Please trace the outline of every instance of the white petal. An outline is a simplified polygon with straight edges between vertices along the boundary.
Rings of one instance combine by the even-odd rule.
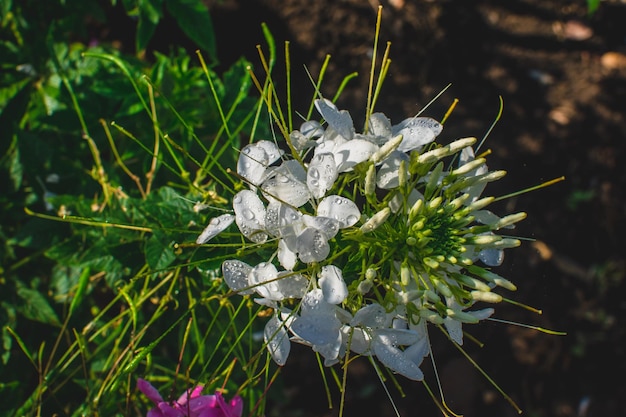
[[[422,363],[423,359],[430,353],[430,344],[428,338],[422,338],[414,344],[407,347],[404,351],[405,357],[413,362],[418,366]]]
[[[335,317],[336,306],[328,303],[324,301],[324,296],[322,290],[317,288],[306,293],[301,302],[301,316],[315,315],[321,317],[322,314],[330,317]]]
[[[380,167],[377,177],[377,187],[384,189],[391,189],[399,186],[399,172],[402,161],[405,161],[405,168],[408,174],[408,167],[409,157],[406,153],[398,151],[393,151]]]
[[[314,155],[310,162],[307,173],[307,185],[314,198],[322,198],[333,185],[338,176],[337,168],[335,162],[334,156],[330,153],[322,153]]]
[[[370,330],[359,328],[361,327],[347,327],[348,331],[353,334],[347,334],[347,340],[349,340],[350,346],[350,350],[358,354],[367,354],[370,349],[372,338]]]
[[[378,149],[377,145],[367,140],[359,139],[354,139],[343,144],[335,148],[334,152],[334,157],[338,172],[346,172],[352,170],[354,166],[361,162],[368,160]]]
[[[280,239],[278,244],[277,257],[281,266],[287,270],[293,270],[297,262],[297,254],[288,247],[284,239]]]
[[[270,163],[267,153],[263,147],[258,145],[258,143],[252,143],[244,147],[239,155],[237,166],[237,173],[254,185],[259,185],[263,180],[267,168]]]
[[[276,280],[278,276],[277,268],[272,264],[268,262],[262,262],[252,269],[248,276],[249,283],[259,295],[270,300],[281,301],[284,297],[280,290],[279,286]],[[263,283],[268,282],[267,285]]]
[[[463,345],[463,340],[462,323],[459,321],[449,317],[445,317],[444,320],[444,324],[449,335],[451,339],[459,345]]]
[[[324,133],[324,129],[319,122],[312,120],[303,122],[300,128],[300,131],[305,138],[310,139],[317,138],[321,137]]]
[[[225,281],[231,290],[239,292],[242,295],[246,295],[254,293],[254,289],[241,290],[250,286],[249,285],[248,276],[252,269],[250,265],[238,260],[227,260],[222,263],[222,272]]]
[[[300,227],[296,227],[301,223],[302,213],[290,206],[282,203],[277,200],[271,200],[266,210],[265,221],[265,229],[271,234],[276,237],[284,237],[292,234],[296,232],[301,233]]]
[[[306,173],[300,164],[296,161],[287,161],[272,172],[272,177],[264,181],[261,188],[264,193],[272,197],[295,207],[299,207],[305,204],[311,197],[308,187],[306,185]]]
[[[385,309],[379,303],[374,303],[363,307],[356,312],[353,319],[350,323],[351,326],[361,326],[373,328],[382,328],[388,326],[389,322]]]
[[[302,218],[303,222],[306,227],[312,227],[323,231],[327,238],[327,239],[331,239],[336,236],[339,230],[340,226],[339,221],[328,217],[317,216],[303,215]]]
[[[278,273],[278,280],[275,282],[278,284],[279,290],[283,297],[284,298],[301,298],[305,295],[309,285],[309,280],[303,275],[289,271],[282,271]]]
[[[333,131],[329,130],[323,137],[318,145],[314,149],[314,155],[329,153],[334,153],[335,149],[347,142],[347,140],[342,137],[338,135]]]
[[[290,133],[289,136],[292,146],[299,152],[316,145],[315,141],[307,139],[300,131],[295,130]]]
[[[332,265],[327,265],[322,268],[318,278],[318,283],[323,293],[324,301],[330,304],[340,304],[347,298],[348,290],[346,283],[343,279],[341,269]]]
[[[393,135],[395,136],[399,134],[403,134],[403,140],[398,149],[399,151],[406,152],[419,148],[433,141],[437,135],[439,135],[443,129],[442,125],[434,119],[425,117],[413,117],[405,120],[393,127]]]
[[[352,119],[350,115],[347,111],[339,111],[335,105],[330,101],[326,99],[319,99],[314,101],[317,109],[329,126],[333,129],[340,135],[346,139],[352,139],[355,132]]]
[[[319,353],[326,359],[324,364],[334,364],[337,358],[342,346],[342,336],[340,332],[336,330],[335,335],[335,339],[330,342],[326,344],[313,344],[312,350]]]
[[[233,223],[235,216],[231,214],[224,214],[217,217],[211,219],[208,225],[198,237],[196,241],[197,244],[201,244],[205,243],[220,233]]]
[[[346,228],[352,226],[358,222],[361,214],[356,204],[347,198],[335,195],[331,195],[324,198],[319,204],[317,210],[317,216],[328,217],[339,221],[341,228]]]
[[[296,237],[296,247],[299,259],[305,263],[318,262],[326,259],[330,252],[330,247],[327,236],[320,230],[312,227],[307,227]]]
[[[406,346],[411,345],[417,343],[420,339],[418,333],[412,330],[406,329],[380,329],[376,331],[377,337],[383,338],[394,346]]]
[[[375,136],[387,138],[391,137],[392,133],[392,129],[390,121],[383,113],[374,113],[370,116],[369,125],[369,132]]]
[[[474,160],[475,158],[475,154],[473,148],[469,147],[465,147],[467,148],[462,149],[459,155],[459,160],[458,165],[459,167],[464,165],[469,162]]]
[[[285,365],[290,352],[290,343],[287,332],[280,320],[279,320],[276,315],[269,320],[264,329],[264,340],[273,359],[279,366]]]
[[[255,143],[258,147],[262,148],[266,153],[268,160],[268,164],[270,165],[279,159],[282,155],[284,153],[274,142],[266,140],[261,140]]]
[[[498,266],[502,264],[504,257],[504,251],[500,249],[486,249],[481,251],[478,255],[479,259],[484,263],[489,266]]]
[[[396,348],[386,335],[382,335],[376,334],[373,344],[373,352],[383,365],[395,372],[396,372],[410,379],[419,381],[423,379],[423,373],[415,363],[406,357],[400,349]]]
[[[472,212],[472,215],[475,219],[478,222],[484,224],[489,225],[497,223],[500,219],[500,217],[488,210],[480,210]]]
[[[322,346],[337,343],[339,337],[340,341],[340,324],[338,320],[331,317],[324,317],[324,319],[316,315],[312,315],[308,316],[302,316],[295,319],[289,329],[300,338],[309,344],[315,346]]]
[[[466,312],[474,316],[479,320],[483,320],[491,316],[496,311],[492,308],[487,308],[483,309]]]
[[[265,232],[265,224],[264,226],[266,212],[265,207],[256,193],[250,190],[242,190],[233,197],[233,208],[235,212],[235,220],[242,234],[249,239],[256,243],[262,243],[266,241],[268,236]]]

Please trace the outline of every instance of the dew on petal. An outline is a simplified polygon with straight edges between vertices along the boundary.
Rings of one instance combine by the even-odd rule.
[[[324,301],[330,304],[340,304],[348,297],[348,288],[343,278],[341,269],[333,265],[327,265],[322,268],[318,278],[318,283],[322,291]]]
[[[336,166],[334,156],[328,153],[315,154],[310,163],[307,175],[307,185],[314,198],[322,198],[326,193],[334,184],[338,176],[338,172]]]
[[[478,255],[479,259],[484,263],[489,266],[499,266],[502,264],[504,257],[504,251],[500,249],[486,249],[481,251]]]
[[[196,240],[196,244],[201,244],[205,243],[220,233],[233,223],[235,216],[231,214],[224,214],[217,217],[211,219],[208,225],[198,237]]]
[[[249,287],[248,275],[252,270],[251,266],[239,260],[227,260],[222,263],[222,271],[225,282],[231,290],[239,292],[242,295],[246,295],[254,293],[254,289],[249,289],[243,290],[243,288]]]
[[[319,204],[317,210],[317,216],[328,217],[337,220],[339,223],[341,228],[346,228],[352,226],[358,222],[361,214],[356,204],[347,198],[335,195],[331,195],[324,198]]]
[[[340,225],[339,221],[328,217],[317,216],[303,215],[303,222],[306,227],[312,227],[323,231],[327,239],[331,239],[336,236],[339,230]]]
[[[239,156],[237,164],[237,173],[254,185],[259,185],[265,176],[266,170],[270,162],[267,154],[263,147],[258,145],[258,143],[254,143],[245,146]]]
[[[387,337],[377,335],[374,343],[373,344],[373,352],[383,365],[396,372],[410,379],[418,381],[423,379],[423,373],[415,363],[406,357],[404,355],[402,351],[393,345]]]
[[[319,112],[331,128],[344,138],[349,140],[353,138],[355,131],[353,124],[353,121],[350,115],[347,111],[339,111],[335,105],[330,101],[326,99],[315,100],[315,106]]]
[[[277,316],[273,316],[266,325],[264,329],[264,340],[273,359],[279,366],[284,366],[290,353],[290,341],[286,330],[282,323]]]
[[[327,258],[330,252],[330,247],[327,236],[320,230],[312,227],[307,227],[297,237],[297,251],[299,259],[304,263],[319,262]]]
[[[373,328],[382,328],[388,325],[389,319],[388,321],[385,309],[378,303],[374,303],[361,308],[355,313],[354,317],[350,323],[351,326],[361,326]]]
[[[309,285],[309,280],[304,275],[292,272],[293,271],[281,271],[278,275],[278,279],[276,282],[279,287],[279,291],[283,294],[284,298],[301,298],[305,295]]]
[[[263,262],[252,268],[252,269],[248,276],[250,286],[254,286],[254,290],[263,297],[272,300],[279,301],[284,298],[283,294],[279,291],[279,285],[274,281],[278,276],[277,268],[272,264],[268,262]]]
[[[262,243],[266,241],[268,237],[266,232],[264,223],[266,210],[264,205],[256,193],[250,190],[242,190],[237,194],[233,200],[233,208],[235,212],[235,220],[242,234],[255,243]]]
[[[408,166],[409,157],[405,152],[393,151],[380,167],[377,177],[377,186],[382,189],[391,189],[399,186],[399,172],[402,160],[406,162],[405,166]]]
[[[379,149],[377,145],[367,140],[361,139],[353,139],[336,148],[333,153],[338,172],[346,172],[351,171],[354,167],[356,165],[367,160]]]
[[[296,161],[286,161],[274,171],[272,176],[265,181],[261,186],[263,193],[273,198],[281,201],[295,207],[300,207],[310,200],[311,195],[306,184],[306,179],[307,175],[301,165]]]
[[[403,135],[403,139],[397,150],[402,152],[406,152],[421,148],[423,146],[431,142],[440,134],[443,129],[443,125],[431,118],[425,117],[415,117],[413,118],[406,119],[393,127],[393,135],[395,136],[399,134]]]

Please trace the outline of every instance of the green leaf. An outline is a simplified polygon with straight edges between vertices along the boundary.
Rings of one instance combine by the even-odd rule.
[[[163,233],[155,233],[147,239],[145,246],[145,255],[147,264],[154,270],[162,270],[168,267],[176,258],[172,243],[167,235]]]
[[[72,299],[69,310],[69,315],[72,315],[75,310],[79,307],[84,297],[86,288],[89,282],[90,272],[90,268],[86,267],[82,272],[80,276],[77,288],[74,296]]]
[[[218,64],[216,41],[211,18],[207,8],[201,0],[166,0],[166,7],[178,24],[182,31],[202,49],[208,53],[212,64]]]
[[[136,47],[137,53],[144,52],[149,42],[155,31],[157,25],[151,22],[144,17],[140,15],[138,21],[137,31],[136,36]]]
[[[60,321],[56,313],[42,294],[36,290],[22,286],[17,287],[17,294],[23,301],[16,309],[25,317],[31,320],[55,326],[60,326]]]

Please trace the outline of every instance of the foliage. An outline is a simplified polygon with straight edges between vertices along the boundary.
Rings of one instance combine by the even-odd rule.
[[[0,173],[4,189],[0,196],[1,223],[0,320],[3,324],[0,391],[1,415],[127,415],[147,409],[147,399],[134,401],[134,374],[149,374],[156,382],[186,386],[192,380],[234,391],[239,388],[228,377],[240,373],[250,357],[244,349],[254,341],[242,338],[242,330],[250,321],[244,302],[215,297],[222,285],[213,272],[220,259],[219,250],[208,259],[197,257],[195,245],[189,245],[206,217],[198,209],[222,204],[220,194],[232,184],[226,173],[213,167],[233,165],[240,139],[259,126],[257,102],[248,96],[251,83],[246,60],[240,60],[221,76],[196,62],[204,62],[201,56],[193,58],[180,51],[167,56],[157,53],[152,64],[124,54],[106,45],[88,46],[89,34],[84,32],[86,18],[106,18],[98,1],[21,2],[1,2],[3,71],[0,80],[0,128],[3,133]],[[144,49],[166,7],[183,28],[197,27],[198,19],[202,20],[204,33],[187,32],[213,58],[215,51],[209,16],[200,1],[124,2],[126,10],[139,16],[138,49]],[[257,381],[252,375],[259,369],[249,365],[242,380]],[[251,402],[256,398],[253,390],[245,396]]]

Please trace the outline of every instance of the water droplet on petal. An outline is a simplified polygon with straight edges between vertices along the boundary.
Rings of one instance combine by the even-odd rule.
[[[211,219],[208,225],[198,237],[196,241],[197,244],[201,244],[205,243],[211,239],[216,236],[228,227],[235,220],[235,216],[231,214],[225,214]]]
[[[222,265],[222,271],[224,280],[231,290],[238,291],[242,295],[252,294],[255,291],[251,289],[241,290],[249,286],[248,274],[252,271],[252,266],[238,260],[225,260]]]
[[[254,213],[249,209],[244,209],[243,211],[243,215],[246,219],[251,220],[253,220],[255,217]]]
[[[354,225],[359,219],[361,214],[360,211],[354,202],[344,197],[331,195],[323,199],[319,204],[317,210],[317,215],[319,216],[332,218],[338,220],[340,228],[346,228]]]

